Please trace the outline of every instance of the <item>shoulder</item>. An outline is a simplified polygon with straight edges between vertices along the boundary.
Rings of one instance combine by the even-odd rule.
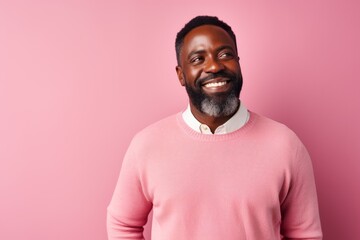
[[[258,150],[267,153],[272,156],[275,156],[276,161],[279,161],[280,165],[284,167],[287,166],[295,173],[299,167],[304,164],[310,164],[310,157],[307,150],[305,146],[296,133],[284,124],[266,117],[256,114],[255,113],[256,123],[253,128],[255,133],[254,141],[258,147]]]
[[[297,135],[294,131],[284,124],[264,116],[253,112],[251,112],[252,117],[253,116],[255,124],[254,123],[253,131],[259,139],[261,139],[273,145],[283,145],[281,146],[287,145],[291,146],[298,145],[302,145],[301,141]]]

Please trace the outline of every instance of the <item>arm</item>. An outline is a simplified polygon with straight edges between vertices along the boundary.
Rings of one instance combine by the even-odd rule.
[[[111,201],[107,210],[107,225],[108,239],[111,240],[132,239],[137,240],[143,240],[143,226],[146,224],[148,215],[151,210],[152,206],[151,202],[145,197],[139,175],[139,172],[136,159],[130,146],[124,158],[118,181]]]
[[[297,151],[292,172],[293,176],[291,180],[290,188],[286,197],[281,206],[282,219],[281,228],[281,233],[285,239],[291,240],[290,239],[322,240],[322,234],[317,200],[316,189],[311,160],[307,151],[301,143]]]

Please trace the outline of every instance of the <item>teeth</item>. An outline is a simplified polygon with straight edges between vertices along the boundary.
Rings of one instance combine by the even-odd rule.
[[[217,87],[222,86],[226,84],[226,81],[222,82],[218,82],[205,84],[207,85],[204,86],[208,88],[213,87]]]

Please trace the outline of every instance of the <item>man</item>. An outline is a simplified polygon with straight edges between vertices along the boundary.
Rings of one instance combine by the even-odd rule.
[[[322,239],[322,235],[318,211],[316,192],[310,158],[304,146],[293,132],[283,125],[247,110],[239,99],[242,83],[242,76],[240,68],[235,35],[229,26],[215,17],[200,16],[193,19],[177,34],[176,49],[178,64],[176,71],[181,85],[185,87],[189,97],[189,106],[185,111],[162,120],[146,128],[134,137],[125,156],[116,189],[108,209],[108,231],[109,239],[143,239],[143,227],[147,221],[148,214],[153,209],[152,240],[267,240],[290,239]]]

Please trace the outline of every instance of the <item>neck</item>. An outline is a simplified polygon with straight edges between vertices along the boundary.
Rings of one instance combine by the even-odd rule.
[[[238,110],[240,103],[238,106],[236,110],[232,114],[225,116],[218,116],[216,117],[207,115],[207,114],[200,111],[190,102],[190,109],[195,118],[200,122],[200,123],[205,124],[209,127],[212,133],[214,133],[217,128],[221,125],[222,125],[230,119]]]

